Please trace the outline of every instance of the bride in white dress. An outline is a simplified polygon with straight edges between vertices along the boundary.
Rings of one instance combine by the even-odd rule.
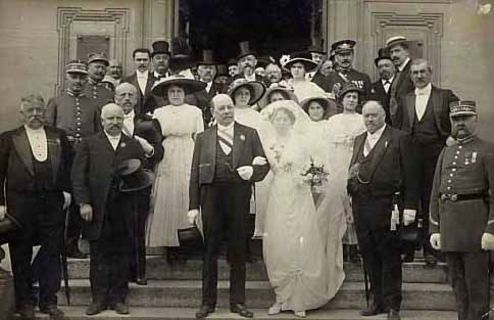
[[[334,281],[329,276],[331,259],[327,259],[325,244],[318,226],[318,220],[309,182],[305,180],[302,175],[311,163],[312,146],[307,143],[307,137],[304,132],[310,121],[302,109],[293,101],[278,101],[265,108],[261,114],[269,119],[266,125],[263,144],[273,175],[265,217],[265,232],[263,240],[263,254],[270,282],[276,294],[276,303],[269,309],[268,314],[275,314],[285,310],[292,310],[296,316],[305,317],[306,310],[316,309],[327,303],[334,295],[328,295],[329,287],[334,287]]]

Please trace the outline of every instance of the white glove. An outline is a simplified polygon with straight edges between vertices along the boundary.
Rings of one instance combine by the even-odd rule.
[[[136,135],[136,136],[133,137],[139,142],[146,155],[149,155],[153,153],[154,149],[154,147],[145,139]]]
[[[71,203],[72,197],[71,199],[71,194],[67,192],[63,192],[64,202],[63,206],[63,210],[66,210],[69,206]]]
[[[432,233],[430,237],[430,243],[433,249],[438,250],[442,249],[441,248],[441,238],[440,233]]]
[[[481,248],[484,250],[489,251],[493,251],[494,249],[494,235],[489,233],[485,233],[487,232],[483,233],[481,240]]]
[[[2,205],[0,205],[0,221],[2,221],[5,217],[7,210],[6,211],[6,206]]]
[[[403,216],[403,222],[404,226],[407,226],[411,224],[415,221],[416,211],[415,209],[404,209]]]
[[[187,215],[189,223],[193,225],[196,221],[199,215],[199,210],[197,209],[193,209],[188,211]]]
[[[251,166],[243,166],[236,169],[239,175],[243,180],[247,181],[252,177],[253,173],[253,167]]]
[[[83,220],[87,222],[91,222],[93,218],[93,210],[91,205],[89,204],[82,204],[80,207],[80,214]]]
[[[252,165],[262,166],[267,164],[267,162],[266,158],[260,156],[256,156],[253,160]]]

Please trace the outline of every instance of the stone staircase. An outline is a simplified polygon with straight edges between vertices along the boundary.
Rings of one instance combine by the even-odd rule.
[[[71,306],[67,306],[63,291],[59,294],[59,302],[66,314],[66,319],[74,320],[83,319],[131,319],[135,320],[166,319],[194,319],[194,315],[201,302],[201,260],[189,260],[185,266],[171,268],[162,257],[148,257],[148,286],[131,285],[130,294],[127,300],[129,304],[131,315],[121,316],[112,311],[108,310],[97,316],[88,317],[84,314],[86,306],[90,303],[89,268],[89,260],[69,260],[69,268],[71,292]],[[450,287],[446,282],[447,278],[446,265],[440,264],[434,269],[424,269],[424,263],[420,261],[403,265],[403,299],[401,315],[403,319],[428,320],[443,320],[456,319],[454,297]],[[346,280],[335,298],[319,310],[307,313],[309,319],[347,320],[364,319],[386,319],[386,315],[371,317],[359,317],[359,310],[366,306],[362,269],[360,265],[346,264],[345,268],[346,272]],[[246,286],[247,306],[254,311],[256,319],[278,319],[295,318],[291,312],[273,316],[266,315],[267,309],[274,301],[274,295],[267,278],[265,267],[261,261],[248,265]],[[228,311],[228,282],[229,268],[225,260],[219,260],[219,283],[217,311],[208,318],[215,319],[242,319]],[[47,318],[45,315],[37,314],[40,319]]]

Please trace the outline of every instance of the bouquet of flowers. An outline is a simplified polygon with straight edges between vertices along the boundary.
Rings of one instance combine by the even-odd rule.
[[[322,191],[320,187],[328,180],[329,173],[324,170],[324,165],[316,165],[312,157],[310,159],[310,164],[306,170],[301,174],[306,182],[310,184],[313,197],[316,204],[317,204],[320,195]]]

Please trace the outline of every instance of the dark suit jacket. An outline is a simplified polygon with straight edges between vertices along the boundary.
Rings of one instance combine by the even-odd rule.
[[[191,171],[189,194],[189,209],[198,209],[200,206],[200,189],[202,184],[212,184],[215,175],[217,136],[217,127],[216,125],[197,135],[194,150]],[[232,155],[233,157],[233,168],[237,169],[238,167],[251,165],[254,158],[258,156],[266,157],[256,130],[235,122],[234,127],[234,134]],[[244,183],[251,183],[260,181],[265,177],[269,170],[269,164],[262,166],[253,166],[253,174],[250,180]]]
[[[34,191],[36,178],[34,175],[33,162],[33,156],[25,128],[23,126],[16,129],[5,132],[0,136],[0,179],[2,190],[0,193],[0,205],[4,205],[8,202],[3,191],[5,189],[7,195],[11,192],[19,192]],[[51,164],[54,189],[50,191],[63,191],[70,192],[69,168],[71,164],[72,150],[65,134],[63,130],[51,127],[45,126],[48,148],[48,158]]]
[[[156,79],[153,74],[154,73],[148,72],[148,79],[145,90],[144,95],[141,91],[139,84],[137,80],[137,75],[135,71],[134,73],[126,77],[123,81],[131,84],[135,86],[139,93],[139,96],[136,108],[136,113],[138,114],[145,113],[149,111],[153,111],[157,106],[158,108],[157,102],[154,96],[152,95],[151,90],[153,85],[156,81]]]
[[[211,108],[211,101],[214,96],[219,93],[221,93],[221,91],[219,87],[216,83],[213,82],[213,83],[209,92],[207,92],[205,88],[201,91],[197,92],[193,94],[195,96],[196,102],[196,106],[200,108],[202,110],[203,114],[203,118],[205,123],[205,127],[207,127],[207,125],[210,121],[212,117]]]
[[[446,139],[449,135],[451,131],[451,126],[449,118],[449,106],[450,102],[459,100],[458,98],[450,89],[443,89],[432,86],[431,92],[427,107],[432,107],[434,115],[435,122],[439,133]],[[411,133],[415,117],[415,100],[416,96],[413,90],[406,95],[398,97],[397,102],[398,106],[396,116],[397,122],[396,127],[408,133]]]
[[[140,145],[137,141],[122,134],[118,147],[115,151],[103,131],[99,133],[84,139],[77,145],[76,154],[72,168],[72,183],[75,200],[78,205],[85,204],[90,204],[93,209],[93,218],[91,222],[84,223],[83,230],[83,235],[89,240],[97,240],[100,236],[105,214],[110,189],[114,187],[117,178],[116,173],[117,167],[125,160],[135,158],[144,161],[144,153]]]
[[[392,197],[395,192],[400,192],[405,209],[416,209],[419,195],[419,188],[417,176],[418,168],[417,169],[414,153],[408,135],[404,132],[391,127],[387,125],[381,137],[372,150],[373,154],[369,169],[369,175],[362,178],[370,182],[365,185],[360,184],[356,179],[350,179],[348,187],[349,191],[352,196],[359,196],[363,187],[375,197],[387,196]],[[356,164],[359,154],[363,152],[363,148],[368,134],[366,132],[356,137],[353,148],[353,155],[351,160],[350,167]]]
[[[391,117],[389,107],[390,99],[391,85],[387,93],[382,83],[381,78],[380,77],[377,81],[371,84],[370,96],[369,99],[379,101],[382,105],[386,113],[386,123],[391,125]]]
[[[395,97],[398,97],[406,94],[414,90],[414,85],[412,81],[411,82],[410,71],[412,58],[409,61],[403,70],[403,71],[396,75],[393,82],[396,82]]]
[[[269,87],[270,83],[268,79],[264,77],[260,76],[256,74],[255,75],[255,81],[257,81],[261,82],[267,87]],[[243,79],[244,77],[245,76],[241,73],[236,75],[232,78],[231,77],[231,82],[232,82],[238,79]]]

